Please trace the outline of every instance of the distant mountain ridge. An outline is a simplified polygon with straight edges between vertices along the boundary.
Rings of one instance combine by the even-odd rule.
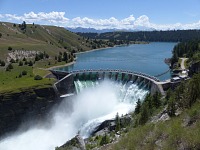
[[[80,27],[74,28],[67,27],[66,29],[72,32],[79,33],[99,33],[114,32],[130,32],[145,31],[152,31],[156,29],[148,28],[140,27],[139,29],[139,27],[136,29],[114,29],[116,28],[110,29],[98,29],[100,30],[93,28],[84,28]]]

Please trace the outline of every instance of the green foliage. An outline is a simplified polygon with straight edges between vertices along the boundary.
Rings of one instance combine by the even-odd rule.
[[[105,133],[105,135],[101,138],[100,145],[101,146],[109,143],[110,141],[110,140],[109,136]]]
[[[40,75],[36,75],[34,78],[34,80],[42,80],[43,79]]]
[[[23,61],[27,61],[27,60],[24,56]]]
[[[5,61],[1,61],[0,59],[0,66],[5,66]]]
[[[10,63],[7,68],[12,69],[13,69],[13,65]]]
[[[9,46],[8,49],[10,52],[12,49],[12,47]]]
[[[58,58],[58,62],[61,62],[62,60],[62,55],[59,55]]]
[[[23,66],[23,62],[21,60],[19,63],[19,66]]]
[[[135,108],[135,109],[134,113],[137,114],[139,114],[141,110],[141,103],[140,99],[138,99],[137,104]]]
[[[65,52],[64,51],[62,61],[66,61],[67,63],[68,59],[68,54]]]
[[[20,25],[18,26],[22,29],[20,30],[26,30],[26,28],[27,26],[25,21],[22,21],[24,22]]]
[[[200,45],[200,40],[190,40],[190,41],[178,43],[174,48],[173,50],[173,54],[171,62],[173,65],[176,62],[178,62],[178,57],[185,57],[189,58],[190,62],[194,61],[192,62],[200,61],[200,48],[199,43]]]
[[[189,98],[189,106],[191,107],[193,103],[195,103],[197,100],[198,99],[200,98],[200,74],[195,74],[192,78],[189,83],[189,88],[190,86],[189,91],[189,93],[188,93],[190,97]]]
[[[22,76],[21,72],[18,77],[21,78]]]
[[[31,66],[33,66],[33,62],[31,61],[29,61],[28,65]]]
[[[25,75],[27,75],[27,71],[25,70],[23,70],[22,73],[23,77]]]
[[[175,31],[147,31],[129,32],[110,32],[98,34],[99,33],[77,33],[80,35],[89,39],[105,39],[110,41],[111,42],[122,40],[123,40],[125,44],[126,41],[139,41],[158,42],[182,42],[187,41],[193,39],[200,39],[200,31],[198,30],[179,30]]]
[[[117,112],[115,119],[116,128],[115,129],[116,132],[120,130],[121,128],[121,124],[119,114]]]
[[[144,103],[142,106],[140,115],[139,124],[143,125],[144,124],[148,121],[150,114],[148,109],[149,107],[147,103]]]
[[[112,149],[118,150],[125,149],[129,150],[136,149],[169,149],[199,149],[200,141],[199,142],[200,136],[200,118],[199,120],[200,112],[200,103],[196,102],[191,108],[184,111],[179,117],[175,117],[170,120],[164,122],[150,123],[130,129],[128,133],[124,136],[121,137],[119,141],[110,148]],[[185,126],[183,125],[185,121],[188,116],[190,117],[189,125]]]
[[[161,105],[161,99],[160,101],[161,97],[160,93],[156,92],[153,96],[152,99],[152,103],[155,108],[159,108]]]
[[[16,63],[16,62],[13,58],[9,61],[12,63]]]
[[[176,107],[175,106],[176,102],[175,104],[175,100],[173,96],[171,96],[168,102],[168,104],[167,111],[169,116],[171,117],[175,116]]]
[[[190,108],[199,98],[200,100],[200,74],[196,74],[189,80],[191,81],[186,81],[180,84],[173,92],[171,90],[169,95],[169,92],[166,97],[167,99],[169,114],[173,116],[175,107],[176,105],[180,108]]]

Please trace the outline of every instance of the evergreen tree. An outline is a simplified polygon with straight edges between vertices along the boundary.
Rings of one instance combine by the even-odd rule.
[[[59,55],[58,58],[58,62],[62,62],[62,55]]]
[[[33,66],[33,62],[31,60],[29,63],[29,66]]]
[[[189,107],[191,107],[193,103],[195,103],[198,97],[199,99],[200,97],[200,74],[196,74],[196,76],[195,74],[191,80],[190,79],[189,85],[190,89],[189,87],[189,94],[188,92],[189,96]]]
[[[144,124],[148,121],[149,117],[148,107],[147,103],[143,103],[141,110],[141,115],[139,120],[139,124],[143,125]]]
[[[109,137],[105,132],[105,134],[101,139],[100,144],[101,146],[109,143],[110,141]]]
[[[115,131],[119,131],[121,129],[120,118],[118,113],[117,112],[115,119],[116,128]]]
[[[5,61],[1,61],[1,65],[0,63],[1,66],[5,66]]]
[[[68,61],[68,55],[65,51],[63,54],[63,59],[61,60],[65,61]]]
[[[26,61],[26,58],[24,56],[23,61]]]
[[[176,110],[175,105],[174,96],[171,96],[168,102],[168,106],[167,109],[168,115],[172,117],[175,116],[175,112]]]
[[[23,66],[23,62],[21,60],[19,63],[19,66]]]
[[[160,97],[158,92],[156,92],[153,96],[152,98],[153,104],[154,107],[159,108],[161,105]]]
[[[39,61],[40,59],[38,55],[39,54],[36,54],[35,59],[35,61]]]
[[[141,107],[141,103],[140,99],[138,99],[137,104],[135,108],[135,114],[139,114],[140,112]]]

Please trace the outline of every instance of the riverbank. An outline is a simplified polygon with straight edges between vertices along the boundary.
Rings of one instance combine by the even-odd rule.
[[[84,53],[97,51],[102,50],[108,49],[111,48],[119,47],[123,46],[127,46],[137,44],[149,44],[149,42],[133,42],[135,43],[126,44],[116,45],[112,47],[106,47],[94,49],[89,50],[82,52],[78,52],[74,54],[80,54]]]
[[[54,66],[44,69],[47,70],[51,70],[62,67],[66,67],[74,64],[76,61],[75,61],[62,65]]]

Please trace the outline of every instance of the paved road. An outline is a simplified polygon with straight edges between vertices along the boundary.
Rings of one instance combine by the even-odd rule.
[[[182,70],[186,69],[184,63],[188,58],[179,58],[182,60],[181,63],[181,68]]]

